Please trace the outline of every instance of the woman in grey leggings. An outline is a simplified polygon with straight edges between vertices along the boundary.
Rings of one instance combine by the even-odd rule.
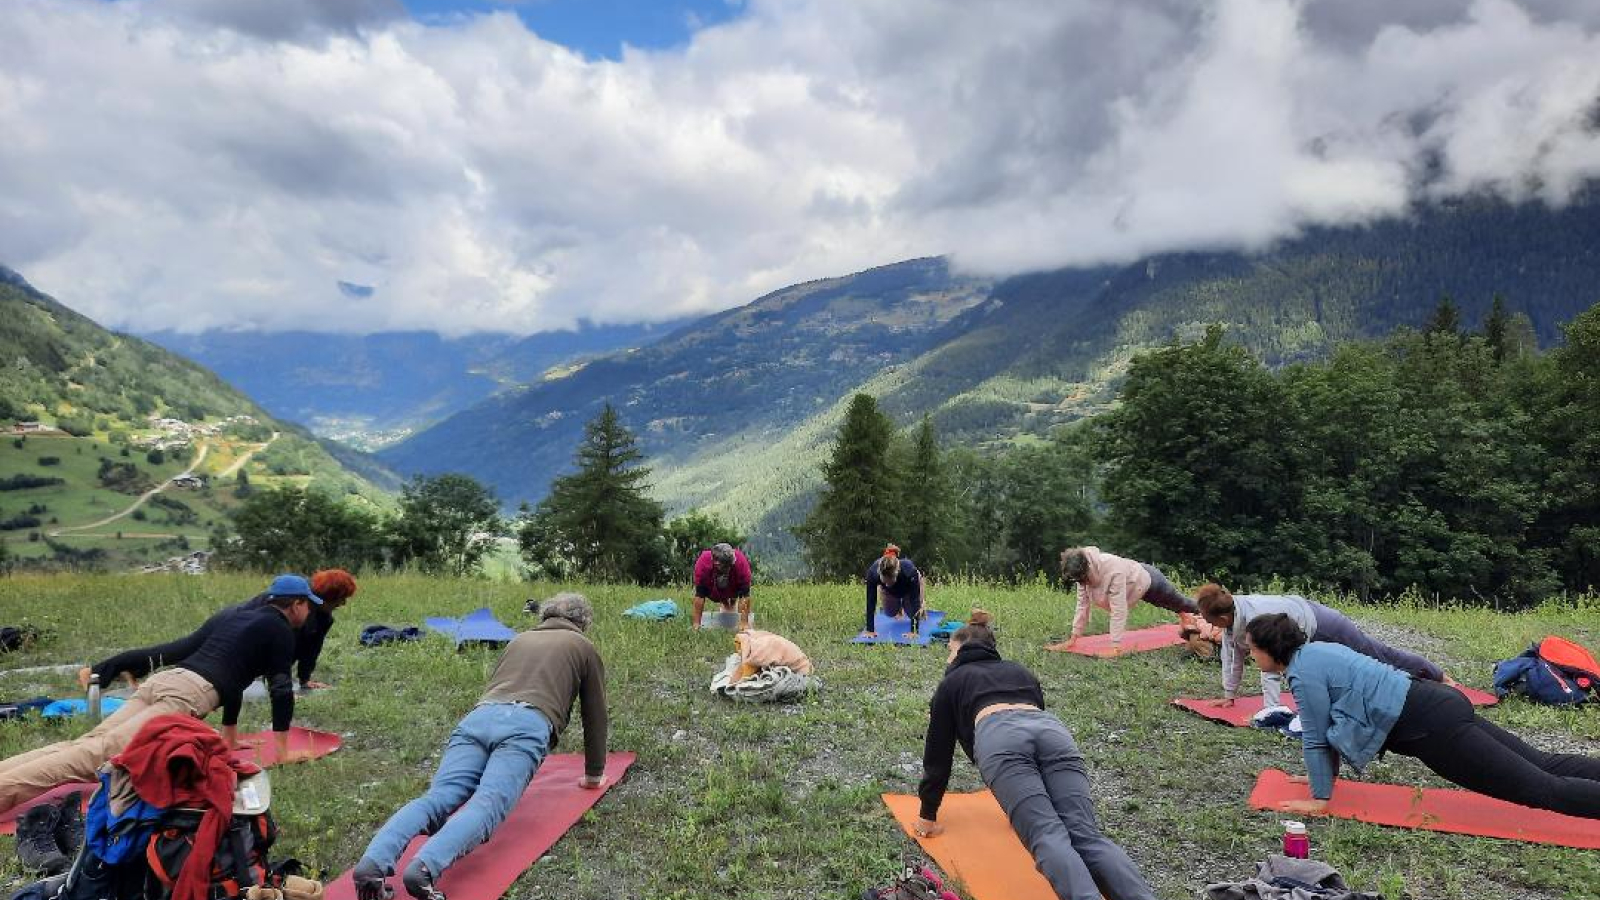
[[[968,624],[956,632],[951,641],[948,668],[931,701],[924,751],[924,774],[919,789],[922,809],[914,830],[922,837],[935,837],[944,830],[936,818],[947,786],[956,742],[973,761],[1040,871],[1061,900],[1154,900],[1155,895],[1125,851],[1101,833],[1094,812],[1085,763],[1070,732],[1055,716],[1044,711],[1041,684],[1026,667],[1000,659],[987,612],[975,609]]]

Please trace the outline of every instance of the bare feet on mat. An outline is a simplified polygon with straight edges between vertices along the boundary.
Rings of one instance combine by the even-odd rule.
[[[578,784],[581,788],[596,790],[602,788],[606,783],[606,779],[603,775],[598,777],[586,776],[579,779]]]
[[[1224,698],[1210,701],[1209,705],[1216,708],[1226,708],[1236,706],[1236,698]]]
[[[1309,778],[1304,775],[1288,775],[1287,779],[1290,783],[1301,784],[1309,784]]]
[[[875,631],[863,631],[859,636],[863,638],[872,639],[876,639],[878,636]]]
[[[1327,813],[1328,800],[1286,800],[1279,803],[1277,808],[1281,811],[1307,815],[1322,815]]]
[[[1062,652],[1071,650],[1075,645],[1077,639],[1070,639],[1045,646],[1047,650]]]
[[[919,837],[928,838],[935,837],[943,833],[945,829],[941,823],[924,819],[919,817],[913,827],[914,833]]]

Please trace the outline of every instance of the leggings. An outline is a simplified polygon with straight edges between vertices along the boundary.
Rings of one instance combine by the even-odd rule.
[[[1199,610],[1195,601],[1177,589],[1159,569],[1147,564],[1140,564],[1150,577],[1150,586],[1142,598],[1145,602],[1172,612],[1198,614]]]
[[[1440,667],[1417,654],[1387,645],[1370,637],[1351,620],[1339,612],[1319,603],[1310,602],[1316,622],[1316,632],[1312,640],[1341,644],[1361,654],[1388,664],[1413,676],[1435,682],[1443,682],[1444,674]]]
[[[1433,682],[1413,679],[1401,714],[1390,732],[1384,748],[1419,760],[1443,778],[1470,790],[1513,803],[1589,819],[1600,819],[1600,758],[1574,754],[1546,753],[1530,746],[1521,739],[1477,715],[1468,699],[1454,688]]]

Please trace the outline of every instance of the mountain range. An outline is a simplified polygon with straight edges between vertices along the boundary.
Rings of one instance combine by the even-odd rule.
[[[677,330],[646,347],[599,357],[571,371],[495,395],[377,454],[400,472],[464,472],[491,484],[507,504],[540,499],[554,476],[566,471],[585,424],[608,402],[639,435],[653,465],[655,494],[672,509],[709,508],[749,530],[756,551],[783,554],[793,549],[787,528],[802,518],[819,482],[819,467],[851,393],[867,391],[903,426],[930,415],[946,443],[993,447],[1045,434],[1054,427],[1106,408],[1130,359],[1143,348],[1199,336],[1208,323],[1223,323],[1235,339],[1273,367],[1318,358],[1339,342],[1380,336],[1421,321],[1448,295],[1475,325],[1499,294],[1511,311],[1525,314],[1541,344],[1559,340],[1559,325],[1600,299],[1600,192],[1590,190],[1560,209],[1477,197],[1421,206],[1407,216],[1355,227],[1312,229],[1260,252],[1197,252],[1154,256],[1126,265],[1066,269],[997,280],[959,275],[942,258],[919,259],[784,289]]]

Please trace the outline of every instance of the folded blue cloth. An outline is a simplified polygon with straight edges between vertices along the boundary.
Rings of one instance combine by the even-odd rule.
[[[624,616],[656,621],[671,619],[678,614],[678,607],[672,599],[657,599],[643,602],[625,611]]]
[[[88,709],[87,699],[70,699],[56,700],[41,709],[41,716],[48,718],[70,717],[87,713]],[[107,715],[119,709],[125,701],[119,698],[109,697],[103,697],[101,703],[102,715]]]

